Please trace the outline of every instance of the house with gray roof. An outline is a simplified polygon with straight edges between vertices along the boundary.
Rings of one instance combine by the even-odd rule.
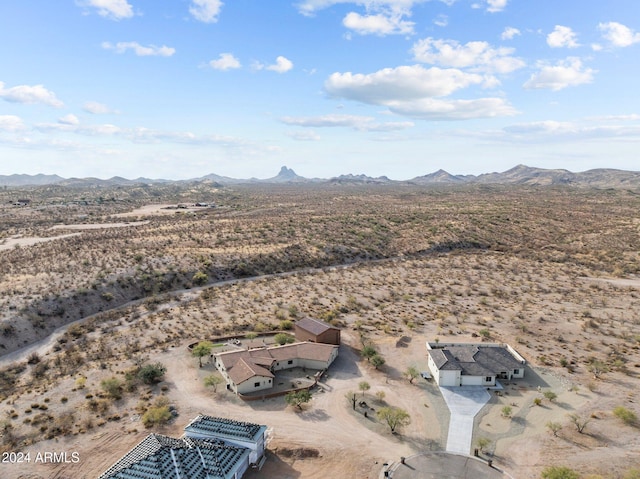
[[[524,368],[526,361],[510,346],[506,344],[454,343],[445,344],[427,342],[428,366],[431,374],[439,386],[455,386],[476,385],[490,387],[495,386],[498,379],[508,380],[524,377]]]
[[[258,462],[264,455],[267,426],[224,418],[214,417],[206,415],[199,415],[184,428],[185,436],[195,439],[205,439],[212,438],[219,439],[229,444],[250,450],[249,462],[253,464]]]
[[[237,446],[215,438],[201,439],[196,439],[188,437],[177,439],[158,434],[150,434],[98,478],[101,479],[240,479],[249,467],[251,450],[245,447]]]

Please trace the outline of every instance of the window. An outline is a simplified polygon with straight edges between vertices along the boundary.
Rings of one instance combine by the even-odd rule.
[[[287,364],[289,365],[293,364],[293,360],[288,360]]]
[[[260,382],[255,382],[254,385],[254,387],[258,387],[260,386]]]
[[[485,376],[485,382],[492,382],[492,378],[493,379],[491,376],[487,376],[486,378]]]
[[[515,375],[521,374],[519,372],[519,369],[514,369],[513,372],[514,376]]]

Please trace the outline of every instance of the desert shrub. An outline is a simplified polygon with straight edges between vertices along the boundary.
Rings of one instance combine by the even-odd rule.
[[[541,476],[544,479],[579,479],[580,477],[578,473],[571,469],[563,466],[551,466],[544,469]]]
[[[194,284],[201,286],[207,283],[208,281],[208,275],[202,271],[198,271],[193,275],[192,280]]]
[[[101,381],[101,387],[111,398],[115,399],[119,399],[122,397],[123,385],[119,379],[115,377],[110,377],[112,378],[105,379]]]
[[[285,320],[280,321],[279,326],[280,329],[283,330],[291,330],[293,327],[293,322],[290,320],[285,319]]]
[[[27,359],[27,363],[32,365],[35,364],[39,363],[41,359],[38,353],[36,352],[34,352],[30,354]]]
[[[628,470],[623,477],[623,479],[640,479],[640,468],[633,468],[629,470]]]
[[[613,409],[613,414],[627,424],[635,424],[637,421],[637,417],[636,413],[629,409],[623,406],[618,406]]]
[[[157,407],[151,407],[144,413],[142,417],[142,421],[145,427],[149,428],[158,425],[164,424],[168,422],[172,417],[171,411],[170,411],[168,406],[161,406]]]
[[[295,342],[295,338],[292,336],[288,334],[284,333],[279,333],[274,336],[274,340],[277,344],[282,345],[291,343]]]
[[[162,363],[158,362],[153,364],[148,364],[144,366],[139,370],[137,375],[140,380],[146,384],[152,384],[157,382],[161,380],[164,375],[166,371],[166,367]]]

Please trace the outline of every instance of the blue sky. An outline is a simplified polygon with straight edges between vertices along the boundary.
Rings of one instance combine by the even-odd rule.
[[[593,168],[640,170],[640,95],[636,94],[640,71],[640,1],[631,0],[251,0],[5,0],[0,3],[0,173],[56,173],[65,177],[112,176],[186,179],[213,173],[236,177],[270,177],[284,164],[306,177],[328,177],[350,173],[406,179],[443,169],[455,174],[475,174],[509,169],[517,164],[582,171]]]

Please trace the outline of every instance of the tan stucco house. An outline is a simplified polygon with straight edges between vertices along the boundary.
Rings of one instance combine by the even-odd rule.
[[[338,346],[326,344],[309,342],[302,342],[287,345],[225,352],[214,355],[214,364],[226,380],[229,389],[239,394],[244,394],[262,390],[267,390],[273,387],[274,371],[302,367],[314,370],[324,370],[328,368],[338,355]]]

